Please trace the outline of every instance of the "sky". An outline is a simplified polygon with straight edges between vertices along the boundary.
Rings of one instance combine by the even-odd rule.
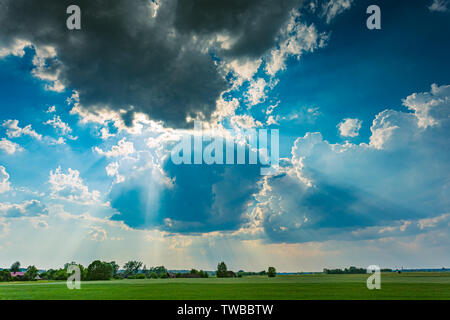
[[[44,1],[5,0],[0,3],[0,267],[8,267],[14,262],[51,269],[72,261],[87,265],[95,259],[123,263],[134,258],[149,266],[164,265],[170,269],[215,269],[219,261],[225,261],[230,269],[259,271],[273,265],[280,271],[320,271],[324,268],[378,265],[382,267],[433,268],[450,267],[450,62],[449,58],[450,2],[445,0],[403,1],[312,0],[257,1],[153,0],[107,1]],[[199,133],[194,130],[196,120],[210,139],[230,133],[236,139],[249,130],[278,129],[280,160],[279,170],[269,175],[261,175],[261,164],[174,164],[171,151],[185,137]],[[81,30],[68,30],[66,8],[75,3],[81,10]],[[366,8],[374,3],[380,7],[381,29],[368,29]]]

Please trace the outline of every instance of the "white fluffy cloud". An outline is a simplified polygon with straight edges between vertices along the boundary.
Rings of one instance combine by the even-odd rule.
[[[439,86],[436,84],[432,84],[430,92],[418,93],[414,93],[403,100],[403,105],[414,112],[418,120],[418,125],[424,128],[431,126],[437,125],[442,121],[448,120],[450,104],[450,85],[444,86]]]
[[[24,48],[30,45],[30,42],[18,39],[15,39],[15,40],[10,47],[6,47],[0,48],[0,58],[3,58],[7,56],[12,55],[19,57],[23,57],[25,54]]]
[[[52,113],[56,112],[56,108],[53,104],[53,106],[50,106],[46,111],[46,113]]]
[[[42,135],[33,130],[31,125],[28,125],[22,128],[19,125],[19,121],[17,120],[5,120],[2,125],[2,126],[6,128],[6,133],[9,138],[15,138],[20,137],[24,135],[27,135],[34,138],[38,140],[42,140]]]
[[[80,176],[79,171],[69,168],[68,169],[67,173],[62,172],[61,167],[59,167],[54,171],[50,171],[50,176],[49,181],[51,190],[51,194],[54,198],[59,199],[87,204],[91,204],[99,201],[100,195],[99,191],[95,190],[89,191],[88,185],[87,187]]]
[[[339,14],[348,9],[351,7],[353,0],[330,0],[322,5],[322,16],[326,17],[326,22],[329,23]]]
[[[247,81],[251,80],[258,70],[263,60],[259,59],[253,60],[249,59],[245,59],[239,60],[240,59],[236,59],[234,60],[233,60],[229,63],[227,65],[234,73],[238,78],[238,80],[237,78],[238,84],[242,84],[243,81]]]
[[[131,154],[135,152],[134,146],[133,142],[129,141],[127,141],[125,137],[119,141],[117,145],[112,146],[111,150],[109,151],[104,151],[98,147],[94,147],[94,151],[98,153],[107,157],[113,157],[126,156]]]
[[[258,104],[264,102],[267,97],[266,92],[266,88],[268,85],[264,79],[262,78],[255,79],[257,80],[251,82],[249,87],[246,93],[246,96],[249,106],[253,106]]]
[[[0,149],[4,151],[9,154],[13,154],[17,151],[22,151],[23,149],[21,146],[5,138],[2,138],[0,141]]]
[[[0,193],[3,193],[8,191],[11,189],[10,184],[9,178],[10,178],[9,174],[7,172],[5,167],[4,166],[0,166]]]
[[[332,239],[356,239],[388,236],[394,229],[398,235],[422,232],[420,226],[443,220],[439,228],[448,228],[447,218],[438,218],[447,213],[450,207],[450,155],[448,151],[448,139],[450,128],[449,86],[433,85],[430,92],[413,94],[404,99],[404,104],[415,112],[405,112],[385,110],[375,117],[371,129],[370,143],[352,144],[347,142],[343,144],[332,144],[324,140],[320,133],[309,133],[295,141],[291,159],[282,162],[283,171],[279,175],[265,178],[262,191],[256,196],[257,202],[254,215],[258,225],[262,227],[273,241],[297,242]]]
[[[293,13],[285,31],[283,33],[284,40],[280,43],[278,48],[271,50],[269,58],[266,64],[266,72],[271,76],[275,76],[280,71],[286,69],[286,59],[291,56],[299,59],[304,52],[312,52],[316,49],[324,46],[328,37],[325,33],[319,33],[313,24],[309,25],[295,22],[299,15],[297,13]]]
[[[346,137],[355,137],[359,135],[359,130],[361,129],[362,121],[358,119],[350,118],[344,118],[343,121],[338,124],[338,128],[341,136]]]
[[[118,183],[123,182],[125,178],[121,175],[119,173],[119,166],[120,166],[118,162],[113,162],[109,164],[108,164],[106,168],[107,175],[116,178],[116,182]]]
[[[0,203],[0,216],[8,218],[15,218],[30,217],[43,216],[48,215],[48,211],[46,207],[38,200],[31,200],[18,204],[4,203]]]
[[[35,51],[35,55],[32,62],[35,67],[32,71],[33,76],[37,78],[46,82],[45,88],[51,91],[62,92],[66,87],[60,82],[61,65],[55,61],[56,55],[56,49],[51,46],[43,45],[45,46],[34,46]]]
[[[72,130],[69,125],[61,120],[60,116],[56,116],[56,115],[51,119],[48,120],[43,124],[50,125],[54,128],[60,131],[61,134],[66,135],[71,133],[73,131]]]

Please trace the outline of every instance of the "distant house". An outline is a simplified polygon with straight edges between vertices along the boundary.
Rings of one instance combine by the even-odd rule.
[[[175,273],[169,272],[167,273],[169,278],[176,278],[176,277]]]
[[[25,276],[25,272],[10,272],[12,278],[17,278],[17,277],[21,278]]]
[[[236,276],[236,274],[232,271],[227,271],[227,277],[235,278]]]

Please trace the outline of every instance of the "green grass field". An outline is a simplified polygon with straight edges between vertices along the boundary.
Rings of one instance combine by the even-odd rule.
[[[270,300],[285,299],[289,300],[332,299],[450,299],[450,273],[383,273],[381,277],[381,290],[367,290],[366,285],[367,275],[313,275],[279,276],[275,278],[269,278],[260,276],[239,278],[177,279],[160,279],[99,281],[91,282],[82,282],[81,290],[68,290],[65,282],[0,283],[0,299],[178,299],[183,300],[194,299],[241,299]]]

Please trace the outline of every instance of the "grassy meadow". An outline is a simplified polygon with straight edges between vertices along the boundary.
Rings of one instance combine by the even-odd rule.
[[[229,300],[238,299],[271,300],[284,299],[288,300],[345,299],[353,300],[392,299],[450,299],[450,273],[444,272],[413,272],[409,273],[383,273],[381,277],[381,290],[367,290],[366,281],[369,275],[357,274],[328,275],[324,274],[304,275],[280,275],[275,278],[256,276],[237,278],[176,279],[119,280],[82,282],[80,290],[68,290],[65,282],[48,282],[50,281],[0,283],[0,300],[19,299],[87,299],[91,300],[100,299],[163,299],[176,300],[203,299],[207,300],[222,299]]]

